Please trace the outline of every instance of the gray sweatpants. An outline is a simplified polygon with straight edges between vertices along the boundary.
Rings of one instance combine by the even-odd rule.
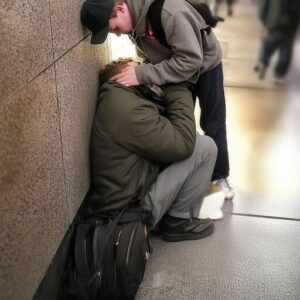
[[[165,213],[174,217],[183,218],[198,217],[204,196],[206,195],[211,178],[215,163],[217,154],[217,147],[211,138],[207,136],[197,134],[195,147],[192,155],[188,158],[179,162],[173,163],[161,173],[151,187],[143,202],[143,207],[146,211],[150,211],[152,215],[151,224],[152,228],[158,223]]]

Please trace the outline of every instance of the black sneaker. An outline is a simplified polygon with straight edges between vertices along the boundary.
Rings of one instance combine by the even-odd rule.
[[[197,240],[205,237],[211,235],[214,231],[215,226],[213,221],[210,219],[201,219],[197,218],[187,219],[182,219],[169,216],[166,216],[163,222],[162,235],[165,240],[171,242],[175,242],[187,240]]]

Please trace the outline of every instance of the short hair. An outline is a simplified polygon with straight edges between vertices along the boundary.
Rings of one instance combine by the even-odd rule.
[[[133,62],[134,61],[138,62],[138,61],[132,58],[122,58],[115,61],[113,61],[108,64],[103,68],[99,71],[99,84],[100,86],[104,84],[106,82],[112,77],[117,74],[123,71],[127,66],[129,62]]]
[[[116,0],[111,14],[110,18],[116,17],[117,15],[117,13],[116,8],[115,8],[117,4],[121,4],[125,3],[125,0]]]

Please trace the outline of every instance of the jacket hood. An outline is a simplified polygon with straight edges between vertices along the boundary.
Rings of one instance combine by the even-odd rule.
[[[150,6],[155,0],[126,0],[126,2],[130,10],[134,28],[133,29],[136,34],[140,36],[144,35],[146,26],[146,17],[148,10]]]

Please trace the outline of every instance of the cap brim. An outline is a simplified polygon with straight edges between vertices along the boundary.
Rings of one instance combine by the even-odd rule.
[[[96,33],[92,34],[91,39],[91,44],[100,44],[104,43],[108,35],[109,29],[109,24],[107,24],[107,25]]]

